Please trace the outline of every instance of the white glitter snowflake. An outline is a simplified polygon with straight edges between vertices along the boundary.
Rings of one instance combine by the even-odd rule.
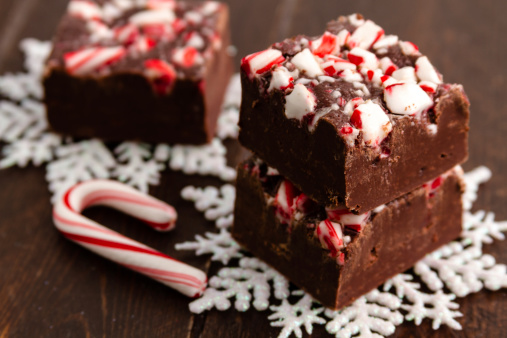
[[[1,169],[13,166],[25,167],[30,162],[37,166],[50,161],[54,158],[54,149],[61,144],[61,138],[57,135],[50,133],[44,133],[39,138],[33,139],[22,139],[16,140],[2,148],[3,157],[0,161],[0,169]]]
[[[86,140],[76,143],[72,143],[61,146],[56,149],[56,159],[47,165],[47,171],[46,178],[49,183],[49,190],[53,193],[52,202],[56,201],[61,195],[65,191],[76,183],[96,178],[110,178],[112,168],[116,165],[116,161],[109,150],[105,147],[103,143],[97,140]]]
[[[226,155],[226,148],[218,138],[214,138],[210,144],[200,146],[178,145],[174,146],[171,150],[171,154],[169,162],[169,167],[173,170],[180,170],[184,173],[189,175],[194,174],[216,176],[224,180],[229,181],[235,179],[236,173],[235,169],[227,166],[225,155]]]
[[[203,212],[206,219],[216,221],[216,226],[219,228],[227,228],[231,226],[233,221],[233,215],[235,196],[235,186],[227,184],[220,187],[220,189],[210,186],[204,188],[198,188],[191,186],[185,187],[181,192],[182,199],[193,201],[197,210]]]
[[[114,151],[115,155],[120,163],[114,167],[112,176],[117,178],[120,181],[130,185],[144,192],[148,192],[149,185],[158,185],[160,178],[160,172],[166,167],[152,158],[151,146],[148,144],[136,142],[122,142]]]
[[[195,313],[200,313],[215,307],[220,310],[226,310],[231,307],[231,303],[228,298],[235,298],[235,309],[243,312],[248,310],[252,304],[257,311],[267,310],[269,306],[269,298],[271,294],[271,287],[269,281],[273,283],[273,294],[276,299],[286,299],[289,295],[289,285],[287,280],[276,271],[260,260],[256,258],[248,258],[246,257],[239,260],[239,267],[233,268],[222,268],[217,275],[212,277],[209,281],[209,286],[205,291],[202,297],[192,302],[189,306],[191,311]]]
[[[213,261],[220,261],[226,266],[232,258],[241,258],[243,255],[240,251],[240,247],[232,238],[230,232],[225,229],[221,229],[219,233],[206,232],[204,237],[200,235],[195,236],[196,242],[187,242],[176,244],[175,249],[178,250],[194,250],[196,255],[212,254],[211,259]]]

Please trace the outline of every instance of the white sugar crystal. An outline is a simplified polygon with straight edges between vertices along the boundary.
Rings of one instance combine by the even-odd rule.
[[[301,52],[300,52],[294,56],[291,62],[301,71],[305,73],[308,77],[316,77],[323,74],[321,67],[315,56],[311,52],[309,49],[305,49]]]
[[[368,20],[356,29],[352,34],[347,44],[352,48],[358,47],[364,49],[369,49],[376,40],[381,37],[384,33],[383,29],[372,21]]]
[[[300,84],[296,84],[293,91],[288,95],[286,97],[285,111],[285,115],[289,118],[294,118],[300,120],[306,115],[314,111],[316,104],[316,98],[304,85]]]
[[[423,56],[418,58],[415,64],[417,69],[416,73],[418,78],[422,81],[428,81],[437,84],[441,84],[442,80],[437,72],[434,67],[426,56]]]
[[[397,83],[384,88],[384,99],[388,108],[392,113],[397,114],[409,115],[418,114],[429,108],[433,105],[433,101],[417,84],[409,83]]]
[[[407,66],[397,70],[392,73],[392,77],[399,81],[410,82],[415,83],[418,81],[417,80],[414,67]]]

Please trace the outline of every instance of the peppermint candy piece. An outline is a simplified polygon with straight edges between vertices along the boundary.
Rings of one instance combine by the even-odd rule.
[[[66,70],[71,74],[78,75],[86,74],[115,62],[122,58],[126,52],[125,48],[121,47],[92,47],[64,54],[64,61]]]
[[[415,64],[416,74],[418,78],[422,81],[427,81],[432,82],[436,84],[442,84],[442,78],[439,74],[426,56],[423,56],[418,58]]]
[[[295,65],[300,71],[304,72],[307,76],[312,77],[316,77],[324,74],[319,63],[316,58],[307,47],[304,50],[298,53],[292,58],[291,63]]]
[[[329,250],[331,257],[337,257],[339,254],[341,249],[345,247],[343,232],[340,224],[332,221],[328,219],[320,222],[316,228],[315,233],[319,240],[323,248]]]
[[[187,46],[187,47],[175,49],[172,61],[180,66],[188,68],[197,65],[201,64],[204,60],[201,54],[193,47]]]
[[[174,0],[148,0],[146,4],[146,7],[150,9],[168,9],[173,10],[176,6],[176,1]]]
[[[384,99],[389,110],[394,114],[411,115],[416,115],[430,108],[433,104],[432,100],[420,86],[414,83],[395,83],[388,86],[384,89]]]
[[[408,56],[415,55],[420,55],[418,46],[413,43],[409,41],[400,41],[399,44],[401,50],[403,54]]]
[[[416,83],[418,81],[417,80],[414,67],[408,66],[407,66],[397,70],[392,73],[392,77],[397,80],[400,81]]]
[[[302,84],[296,84],[293,91],[285,97],[286,101],[285,106],[285,114],[288,119],[293,118],[297,119],[301,121],[303,117],[309,114],[313,113],[316,106],[316,99],[313,93],[312,93]]]
[[[115,28],[113,32],[114,32],[114,38],[119,42],[123,44],[127,45],[131,44],[135,42],[139,36],[140,32],[137,26],[133,24],[126,24],[126,25],[119,27]]]
[[[280,51],[275,49],[269,49],[251,54],[243,58],[241,64],[241,68],[250,76],[264,73],[270,70],[274,66],[280,64],[285,61],[285,59]]]
[[[340,47],[337,40],[337,36],[331,33],[326,31],[321,37],[311,42],[312,53],[317,56],[322,58],[329,54],[336,54],[340,51]]]
[[[169,64],[162,60],[158,59],[150,59],[145,61],[144,65],[145,69],[144,73],[147,78],[150,79],[153,88],[156,93],[160,95],[164,95],[170,92],[171,89],[176,78],[176,73],[173,67]]]
[[[153,9],[151,10],[147,10],[139,12],[133,15],[129,18],[129,22],[140,27],[148,25],[165,24],[172,24],[176,17],[173,11],[166,9]]]
[[[398,68],[392,61],[389,57],[383,57],[379,62],[380,67],[384,73],[386,75],[391,76]]]
[[[346,207],[342,206],[338,206],[336,207],[326,207],[326,212],[329,220],[343,224],[347,228],[360,232],[364,227],[369,219],[370,212],[368,212],[358,215],[351,213]]]
[[[365,144],[375,148],[385,139],[392,129],[392,125],[387,115],[379,105],[372,102],[369,99],[367,102],[360,105],[355,109],[350,118],[350,123],[356,128],[362,132]]]
[[[349,61],[333,55],[329,55],[325,57],[325,62],[321,63],[321,67],[326,75],[331,76],[338,74],[338,73],[347,69],[354,70],[358,69],[356,65]]]
[[[398,36],[394,35],[386,35],[388,36],[384,36],[375,43],[374,42],[373,48],[376,50],[382,49],[386,49],[391,46],[396,45],[398,42]]]
[[[373,44],[379,40],[384,34],[384,30],[380,26],[376,25],[373,21],[368,20],[356,29],[352,34],[348,42],[348,46],[352,49],[358,47],[366,50],[371,48]]]
[[[56,227],[63,236],[97,254],[158,281],[190,297],[196,297],[202,294],[205,288],[207,279],[204,272],[174,259],[149,247],[124,236],[101,225],[81,215],[82,210],[95,205],[102,205],[112,207],[141,220],[153,228],[160,231],[168,231],[174,228],[177,215],[175,210],[170,205],[138,191],[122,183],[106,180],[90,180],[71,187],[55,205],[53,209],[53,220]]]
[[[94,2],[86,0],[71,0],[67,8],[67,13],[72,16],[80,18],[84,20],[98,20],[102,19],[102,11],[99,5]]]
[[[358,66],[358,67],[362,67],[374,70],[379,67],[379,62],[375,54],[368,51],[362,48],[356,47],[349,52],[347,56],[350,62]]]
[[[417,84],[427,93],[432,94],[434,94],[435,93],[438,86],[438,85],[433,82],[427,81],[422,81]]]
[[[284,91],[285,90],[294,87],[294,80],[292,75],[286,67],[280,66],[276,67],[272,73],[272,78],[268,89],[268,93],[275,89]]]
[[[276,216],[282,224],[289,224],[292,219],[294,212],[294,205],[296,199],[300,193],[289,180],[284,180],[280,185],[277,192],[273,202],[273,206],[275,207],[275,214]]]

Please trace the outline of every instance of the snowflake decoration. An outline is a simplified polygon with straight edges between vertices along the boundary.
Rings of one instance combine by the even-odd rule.
[[[203,189],[190,186],[185,187],[181,192],[181,198],[195,202],[195,206],[197,210],[203,212],[206,219],[216,221],[216,226],[219,228],[227,228],[231,226],[233,221],[233,215],[235,196],[235,186],[227,184],[219,188],[209,186]]]
[[[197,256],[205,254],[212,254],[211,259],[213,261],[220,261],[226,266],[232,258],[241,258],[243,255],[240,251],[240,247],[232,238],[230,232],[225,229],[221,229],[220,233],[216,234],[217,233],[206,232],[204,237],[200,235],[195,236],[196,242],[187,242],[176,244],[176,250],[194,250]]]
[[[116,162],[109,150],[105,147],[103,143],[97,140],[87,140],[76,143],[72,143],[58,147],[56,151],[56,160],[48,164],[46,178],[49,182],[49,189],[53,193],[52,202],[56,201],[61,195],[65,191],[76,183],[94,178],[109,178],[111,175],[111,169],[115,166]]]
[[[114,167],[112,176],[118,178],[118,180],[130,185],[146,193],[149,185],[159,185],[160,173],[165,167],[164,165],[156,161],[156,158],[151,160],[152,154],[149,144],[134,142],[123,142],[113,151],[117,156],[118,161],[126,164],[119,164]]]

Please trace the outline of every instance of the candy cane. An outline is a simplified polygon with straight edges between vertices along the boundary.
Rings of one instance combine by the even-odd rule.
[[[106,180],[91,180],[76,185],[69,189],[56,203],[53,210],[53,219],[56,227],[65,237],[90,250],[121,265],[143,274],[177,290],[187,296],[197,297],[204,291],[207,280],[205,273],[140,243],[130,239],[95,222],[81,215],[81,211],[90,206],[101,205],[112,207],[141,220],[153,228],[160,231],[168,231],[174,228],[177,215],[173,207],[163,202],[136,190],[122,183]]]

